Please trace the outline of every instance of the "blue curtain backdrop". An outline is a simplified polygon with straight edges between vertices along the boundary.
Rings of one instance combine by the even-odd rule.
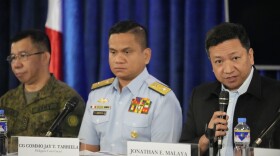
[[[63,20],[63,68],[64,81],[78,91],[86,101],[92,83],[108,78],[113,76],[109,69],[108,60],[108,32],[110,27],[119,20],[131,19],[136,21],[147,27],[149,32],[149,45],[152,50],[152,59],[148,67],[150,73],[171,87],[177,96],[182,106],[184,114],[187,109],[190,93],[193,87],[205,82],[214,80],[214,76],[212,72],[211,66],[204,49],[204,40],[207,30],[219,23],[224,21],[224,0],[116,0],[62,0]],[[36,28],[44,30],[47,12],[47,0],[1,0],[0,5],[0,33],[1,80],[0,95],[4,94],[7,90],[19,85],[16,79],[9,69],[9,66],[5,59],[9,53],[9,40],[17,32],[29,28]]]

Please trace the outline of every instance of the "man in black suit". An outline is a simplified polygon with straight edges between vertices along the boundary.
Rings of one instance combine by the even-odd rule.
[[[273,120],[279,111],[280,101],[280,85],[279,81],[260,76],[254,66],[254,59],[253,50],[250,46],[250,41],[243,26],[232,23],[223,23],[210,30],[207,34],[205,43],[207,54],[211,62],[214,74],[218,81],[201,85],[193,89],[187,114],[187,119],[181,137],[180,142],[194,143],[198,143],[201,151],[201,155],[208,155],[209,139],[211,137],[208,132],[215,130],[213,135],[214,139],[214,147],[217,147],[217,137],[223,137],[223,143],[220,152],[221,155],[233,155],[233,129],[237,122],[237,117],[243,117],[247,118],[247,123],[251,130],[251,144],[255,141],[262,130],[268,126]],[[280,127],[279,124],[270,132],[272,133],[264,137],[259,147],[280,148]],[[222,90],[229,91],[229,105],[226,113],[219,110],[219,94]],[[214,148],[215,154],[217,153],[217,148]],[[226,119],[219,118],[224,115]]]

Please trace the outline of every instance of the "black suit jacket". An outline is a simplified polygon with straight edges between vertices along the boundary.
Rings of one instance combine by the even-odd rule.
[[[238,99],[236,105],[234,114],[233,127],[237,124],[237,117],[243,117],[247,118],[247,123],[251,130],[251,145],[257,138],[263,129],[267,127],[274,119],[279,112],[280,104],[280,82],[272,79],[260,76],[256,70],[254,70],[253,77],[246,93],[242,94]],[[221,84],[217,81],[215,82],[201,85],[193,89],[191,97],[187,114],[187,119],[185,125],[184,125],[180,142],[193,143],[198,143],[200,137],[204,134],[205,130],[205,125],[208,124],[214,112],[219,110],[219,105],[218,100],[221,89]],[[275,129],[268,135],[264,138],[262,143],[261,143],[260,147],[280,148],[280,126],[279,122]],[[208,155],[207,151],[204,155]]]

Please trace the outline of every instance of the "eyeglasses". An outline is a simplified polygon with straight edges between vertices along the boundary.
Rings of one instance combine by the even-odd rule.
[[[21,52],[18,54],[13,54],[8,56],[6,60],[10,63],[14,62],[13,61],[17,59],[21,61],[26,61],[29,56],[40,54],[44,53],[46,51],[38,51],[40,52],[31,53],[25,52]]]

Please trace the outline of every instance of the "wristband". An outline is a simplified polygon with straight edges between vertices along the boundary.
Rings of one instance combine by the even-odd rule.
[[[207,139],[212,140],[214,139],[215,135],[215,128],[212,129],[208,128],[207,128],[205,132],[205,135]]]

